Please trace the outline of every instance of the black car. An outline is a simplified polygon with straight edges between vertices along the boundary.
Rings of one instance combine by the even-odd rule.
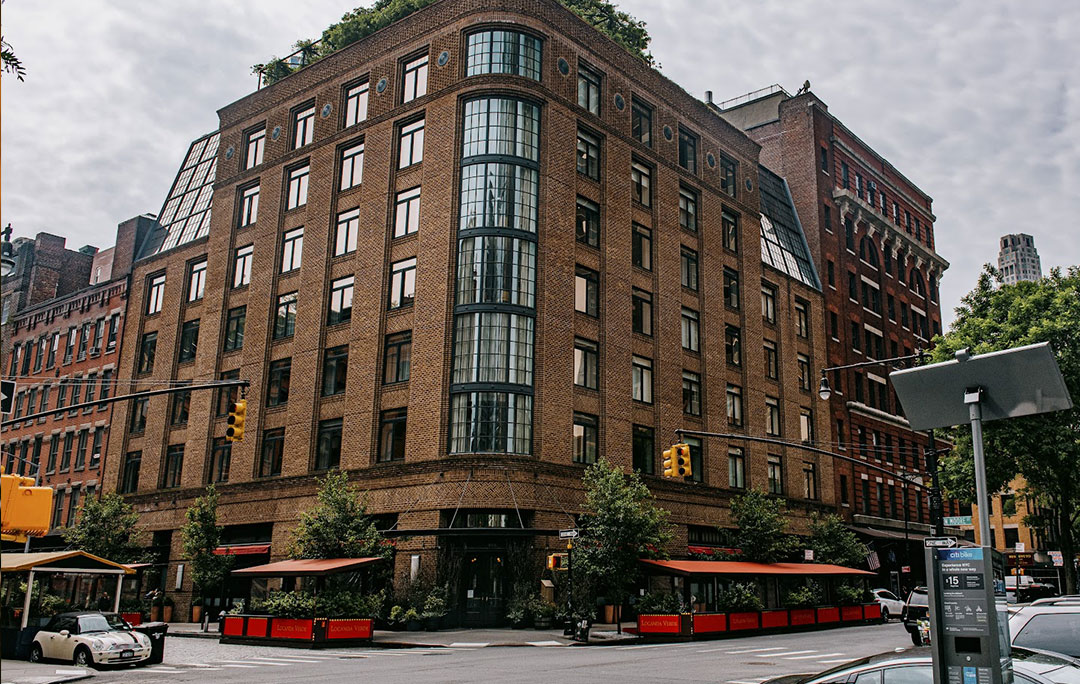
[[[912,642],[915,646],[924,645],[918,624],[919,620],[929,620],[928,592],[926,587],[915,587],[908,595],[902,615],[902,622],[911,636]]]

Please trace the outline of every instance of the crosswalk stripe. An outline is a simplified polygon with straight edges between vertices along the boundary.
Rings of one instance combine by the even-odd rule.
[[[618,650],[631,650],[647,648],[652,648],[666,646],[670,646],[670,644],[664,643],[660,643],[656,644],[649,644],[629,646],[618,647]]]
[[[538,646],[542,647],[553,646],[562,646],[562,642],[552,640],[548,641],[527,642],[531,646]]]
[[[455,642],[450,644],[450,648],[480,648],[487,647],[489,644],[486,642]]]
[[[288,663],[272,662],[262,662],[255,659],[247,659],[245,660],[223,660],[217,662],[237,664],[247,667],[254,667],[263,665],[284,666],[288,666]]]
[[[760,652],[771,651],[784,650],[784,647],[768,647],[766,648],[757,648],[737,650],[731,650],[725,652],[728,654],[740,654]],[[719,649],[713,649],[716,650],[721,650]]]
[[[291,656],[274,656],[276,657],[254,658],[257,660],[265,660],[289,663],[300,663],[317,664],[323,661],[320,660],[309,659]]]
[[[756,657],[767,658],[780,657],[812,653],[817,653],[813,650],[802,650],[800,651],[793,651],[777,653],[766,653],[756,654]]]
[[[224,664],[220,667],[227,668],[253,668],[258,667],[254,665],[232,664]]]
[[[826,658],[845,655],[842,653],[819,653],[811,655],[806,655],[791,657],[785,657],[784,660],[800,660],[809,659]]]

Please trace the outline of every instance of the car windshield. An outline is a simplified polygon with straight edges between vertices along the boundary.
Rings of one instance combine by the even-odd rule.
[[[1046,613],[1033,616],[1014,637],[1013,645],[1053,651],[1080,658],[1080,611],[1070,613]]]
[[[97,632],[119,630],[127,630],[127,625],[119,616],[113,615],[88,615],[79,617],[79,630],[81,634],[92,632]]]
[[[908,595],[908,604],[916,606],[928,606],[928,597],[925,589],[921,588],[916,588]]]

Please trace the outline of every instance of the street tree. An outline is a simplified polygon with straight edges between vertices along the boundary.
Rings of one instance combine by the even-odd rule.
[[[301,514],[300,521],[294,530],[289,552],[290,558],[303,559],[389,557],[394,549],[385,543],[384,538],[367,512],[365,504],[359,492],[349,484],[347,474],[339,470],[330,472],[319,482],[320,488],[315,506]]]
[[[665,547],[672,537],[667,511],[658,507],[651,493],[637,472],[625,473],[617,466],[602,458],[586,469],[583,480],[586,488],[585,510],[579,521],[580,535],[574,544],[572,561],[575,585],[582,579],[588,589],[581,593],[575,592],[578,601],[603,597],[608,603],[620,606],[627,600],[639,577],[639,558],[666,558]]]
[[[100,497],[87,497],[74,524],[63,531],[63,538],[70,547],[119,563],[131,563],[142,559],[143,547],[139,540],[138,515],[130,504],[117,494],[111,493]]]
[[[867,555],[867,548],[852,531],[848,529],[840,517],[832,513],[824,515],[813,514],[810,523],[810,547],[814,552],[814,561],[818,563],[839,565],[847,567],[858,567],[864,563]]]
[[[749,489],[743,494],[733,499],[731,503],[732,518],[737,528],[734,534],[735,544],[741,551],[740,559],[752,562],[771,563],[785,561],[800,547],[799,539],[787,532],[788,519],[782,499],[769,495],[759,489]]]
[[[207,488],[204,495],[195,499],[186,514],[187,521],[181,530],[184,552],[189,562],[194,591],[197,598],[205,598],[215,591],[222,591],[234,558],[228,555],[218,555],[214,553],[220,544],[222,527],[217,524],[217,509],[219,497],[215,487],[212,483]]]
[[[956,311],[957,315],[948,333],[937,341],[933,354],[934,361],[952,360],[955,351],[967,347],[973,355],[1048,341],[1074,401],[1080,399],[1080,267],[1072,266],[1066,272],[1056,269],[1039,281],[1001,285],[999,273],[988,264],[980,276],[975,289],[965,296]],[[1077,552],[1077,530],[1080,520],[1080,406],[1071,410],[987,423],[983,427],[989,491],[1001,490],[1019,473],[1027,482],[1024,494],[1052,511],[1047,521],[1058,540],[1065,560],[1066,593],[1077,593],[1077,575],[1072,560]],[[950,494],[968,502],[974,501],[974,469],[969,428],[961,426],[952,431],[953,452],[944,459],[945,483]]]

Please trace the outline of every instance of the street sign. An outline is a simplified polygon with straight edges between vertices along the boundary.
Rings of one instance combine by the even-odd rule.
[[[577,529],[563,529],[559,531],[559,539],[574,539],[578,537],[579,533]]]
[[[906,566],[902,566],[901,571],[903,573],[911,573],[911,566],[904,565]]]
[[[957,540],[953,537],[942,537],[936,538],[932,537],[924,538],[924,548],[951,548],[957,546]]]
[[[804,549],[804,562],[814,562],[814,549]]]
[[[969,516],[947,516],[943,518],[943,524],[947,526],[958,526],[973,525],[972,516],[968,515]]]
[[[14,398],[16,391],[16,382],[8,380],[2,380],[0,383],[0,414],[7,414],[11,413],[13,408]]]
[[[1063,555],[1061,551],[1050,550],[1048,553],[1052,561],[1053,567],[1063,567]]]

